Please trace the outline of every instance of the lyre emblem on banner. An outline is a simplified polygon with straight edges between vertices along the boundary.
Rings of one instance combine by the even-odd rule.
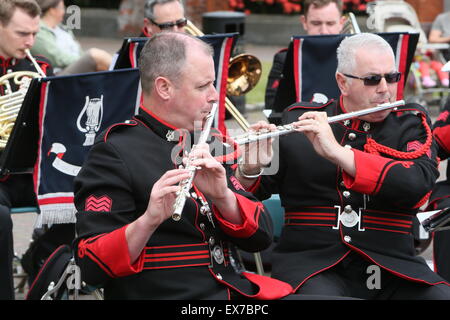
[[[77,119],[77,126],[78,130],[84,133],[86,138],[82,146],[88,146],[93,145],[95,138],[96,134],[99,130],[101,125],[103,114],[103,95],[101,95],[101,98],[95,98],[89,99],[89,96],[86,96],[86,101],[84,106]],[[82,126],[82,122],[81,124],[83,116],[87,117]]]

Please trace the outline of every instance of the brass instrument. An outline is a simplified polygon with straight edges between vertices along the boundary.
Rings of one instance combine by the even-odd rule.
[[[229,66],[229,73],[227,81],[227,95],[237,96],[245,94],[255,87],[261,76],[262,72],[262,65],[258,58],[252,55],[246,54],[241,54],[230,59]],[[236,108],[230,100],[226,96],[225,106],[226,108],[245,132],[249,129],[249,124],[243,116]],[[187,26],[183,29],[188,33],[195,36],[202,36],[205,34],[195,26],[192,22],[188,20]]]
[[[180,189],[177,193],[177,197],[173,206],[174,210],[171,218],[175,221],[179,221],[187,198],[190,197],[189,189],[191,189],[193,181],[197,167],[193,166],[191,163],[193,159],[190,154],[187,157],[187,161],[185,167],[189,171],[190,175],[189,178],[184,180],[180,182]],[[197,144],[192,146],[191,153],[198,144],[205,143],[209,135],[212,124],[218,107],[218,103],[214,103],[210,112],[207,117],[202,131],[199,137]]]
[[[34,65],[38,72],[26,71],[19,71],[6,74],[0,77],[0,85],[3,89],[3,94],[0,98],[0,149],[4,149],[8,141],[16,119],[32,79],[39,77],[45,77],[45,74],[31,55],[27,48],[26,53]],[[12,84],[18,85],[18,91],[13,91]]]
[[[343,27],[341,31],[341,34],[352,34],[361,33],[361,31],[355,16],[352,12],[349,12],[345,15],[346,19],[346,20]]]
[[[243,135],[233,138],[236,144],[242,145],[279,136],[284,135],[291,133],[296,132],[295,126],[291,124],[286,124],[288,125],[278,126],[276,131],[267,131],[267,130],[255,132],[249,132]],[[371,108],[364,109],[352,112],[342,114],[334,116],[328,118],[328,123],[333,123],[347,120],[358,117],[377,112],[389,109],[393,109],[397,107],[405,104],[405,100],[400,100],[390,103],[384,103]]]

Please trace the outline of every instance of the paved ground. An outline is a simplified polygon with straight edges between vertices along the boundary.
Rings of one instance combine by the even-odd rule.
[[[14,247],[18,256],[20,256],[25,252],[28,247],[36,217],[36,213],[26,213],[24,214],[17,214],[13,215],[14,230]],[[112,54],[116,52],[121,47],[122,41],[117,39],[82,38],[79,39],[84,49],[92,47],[102,48]],[[274,53],[278,51],[281,47],[269,46],[258,46],[248,44],[245,51],[256,56],[263,61],[272,61]],[[246,117],[248,122],[253,123],[261,119],[266,119],[261,109],[248,106]],[[426,260],[431,261],[431,247],[422,254]],[[234,121],[230,120],[228,123],[229,128],[238,128],[238,125]],[[23,293],[16,293],[16,299],[23,299]],[[433,109],[432,112],[434,118],[438,113],[437,109]],[[445,163],[441,169],[441,172],[445,172]]]

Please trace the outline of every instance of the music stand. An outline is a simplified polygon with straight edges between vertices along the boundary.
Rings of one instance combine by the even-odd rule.
[[[441,210],[427,212],[419,213],[418,212],[417,216],[424,229],[428,232],[432,232],[446,230],[450,230],[450,206],[449,208],[445,208]]]
[[[119,51],[114,66],[114,70],[118,69],[133,68],[137,66],[137,61],[132,61],[132,57],[139,57],[141,51],[146,42],[150,38],[144,37],[133,37],[129,38],[125,38]],[[137,50],[133,56],[130,51],[130,50]]]

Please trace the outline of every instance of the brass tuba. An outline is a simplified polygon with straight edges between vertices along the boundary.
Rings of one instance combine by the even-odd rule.
[[[40,77],[45,77],[45,74],[27,49],[26,53],[37,70],[37,72],[27,71],[20,71],[4,74],[0,79],[0,85],[2,88],[4,94],[0,96],[0,150],[4,149],[8,141],[16,120],[18,114],[32,79]],[[15,92],[13,89],[12,84],[16,85],[18,88]]]
[[[252,55],[246,54],[240,54],[230,59],[229,66],[229,72],[227,82],[227,94],[233,96],[237,96],[245,94],[255,87],[261,76],[262,72],[262,65],[258,58]],[[245,132],[247,131],[250,125],[240,112],[236,108],[230,100],[226,96],[225,106],[226,108]],[[201,30],[196,27],[192,22],[188,20],[187,26],[183,29],[188,33],[195,36],[203,36],[204,34]]]

